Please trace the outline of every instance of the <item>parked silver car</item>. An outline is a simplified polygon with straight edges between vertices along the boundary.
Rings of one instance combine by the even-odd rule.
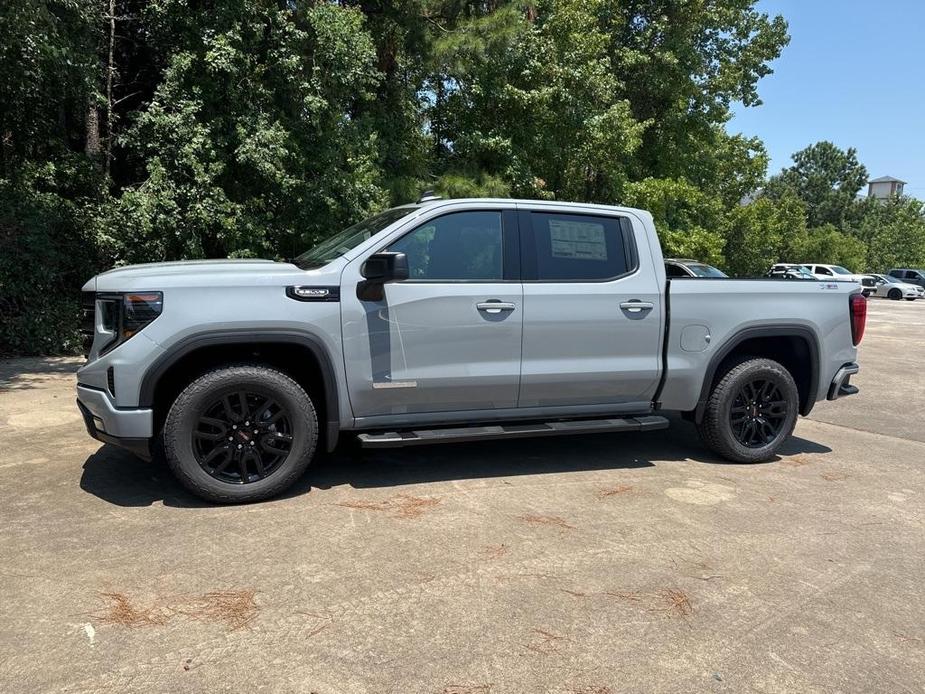
[[[879,274],[873,274],[876,284],[873,293],[874,296],[896,300],[905,299],[909,301],[913,301],[919,298],[925,298],[925,288],[920,286],[906,283],[892,276]]]

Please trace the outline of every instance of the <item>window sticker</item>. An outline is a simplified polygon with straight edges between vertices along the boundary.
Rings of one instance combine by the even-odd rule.
[[[604,226],[597,223],[570,221],[558,219],[549,219],[549,225],[552,257],[606,261],[608,257]]]

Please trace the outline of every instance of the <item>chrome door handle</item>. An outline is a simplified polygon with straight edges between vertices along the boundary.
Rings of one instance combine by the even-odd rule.
[[[652,310],[655,305],[651,302],[647,302],[635,300],[621,302],[619,307],[623,310],[634,313],[639,313],[639,312]]]
[[[476,306],[479,311],[483,311],[492,314],[497,314],[503,311],[513,311],[516,307],[514,303],[495,301],[478,302]]]

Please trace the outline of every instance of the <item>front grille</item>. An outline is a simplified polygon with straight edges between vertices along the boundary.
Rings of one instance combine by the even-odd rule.
[[[85,357],[88,357],[93,343],[95,330],[95,311],[96,293],[91,291],[85,291],[81,293],[80,316],[80,332],[83,352]]]

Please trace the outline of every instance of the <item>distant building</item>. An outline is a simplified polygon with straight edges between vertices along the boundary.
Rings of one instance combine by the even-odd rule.
[[[906,182],[890,176],[883,176],[878,178],[868,181],[868,197],[884,200],[896,196],[903,196],[903,188]]]

